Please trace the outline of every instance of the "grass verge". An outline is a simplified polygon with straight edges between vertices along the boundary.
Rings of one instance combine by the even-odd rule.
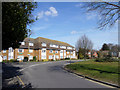
[[[112,83],[118,85],[118,76],[120,73],[118,71],[118,62],[95,62],[92,60],[88,61],[86,61],[73,63],[65,66],[65,68],[66,68],[73,71],[74,72],[87,76],[92,78],[107,82]]]

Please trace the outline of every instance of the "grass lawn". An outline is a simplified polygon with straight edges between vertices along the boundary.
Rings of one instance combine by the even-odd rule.
[[[120,72],[118,72],[118,62],[95,62],[92,60],[88,61],[84,61],[82,62],[72,63],[70,66],[70,64],[65,67],[66,68],[71,70],[77,73],[88,76],[92,78],[93,78],[104,81],[115,84],[119,85],[118,84],[118,74],[120,74]]]

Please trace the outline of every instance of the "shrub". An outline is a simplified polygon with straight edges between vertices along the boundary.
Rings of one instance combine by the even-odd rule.
[[[103,57],[105,58],[98,58],[94,61],[99,62],[119,62],[120,60],[118,59],[116,59],[108,57]]]
[[[5,63],[10,62],[8,60],[4,60],[1,62]]]
[[[70,58],[65,58],[65,60],[70,60]]]
[[[9,62],[14,62],[15,60],[14,59],[10,59]]]
[[[44,59],[41,61],[45,62],[49,60],[48,59]]]
[[[28,57],[24,57],[24,58],[23,62],[27,62],[28,61]]]

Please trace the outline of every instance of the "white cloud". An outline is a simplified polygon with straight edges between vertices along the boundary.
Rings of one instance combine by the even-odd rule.
[[[48,8],[50,9],[52,17],[53,16],[58,16],[58,11],[53,7]]]
[[[42,11],[37,14],[37,18],[40,19],[44,18],[46,16],[54,16],[52,17],[58,16],[58,12],[55,7],[50,7],[49,10],[45,11]],[[44,20],[47,21],[49,20],[45,18]]]
[[[79,32],[75,31],[72,31],[71,34],[77,34]]]
[[[50,11],[46,11],[45,14],[46,15],[48,16],[52,14]]]
[[[76,31],[74,30],[69,33],[74,34],[82,34],[94,32],[96,31],[94,27],[93,29],[91,29],[87,30],[83,29],[79,31]]]

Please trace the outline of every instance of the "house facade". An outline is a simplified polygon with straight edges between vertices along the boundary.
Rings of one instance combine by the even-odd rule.
[[[91,51],[89,50],[87,54],[89,58],[95,57],[96,59],[98,56],[97,51],[93,50]]]
[[[76,58],[76,53],[75,48],[67,43],[55,40],[48,39],[46,38],[39,37],[35,39],[31,38],[25,38],[23,42],[20,42],[21,44],[19,48],[15,48],[14,50],[11,46],[8,50],[2,50],[2,54],[3,60],[19,59],[18,58],[21,60],[25,59],[24,58],[24,57],[28,57],[28,60],[32,60],[35,55],[37,60],[41,60],[45,59],[52,60],[63,59],[67,58],[76,59],[77,57]]]

